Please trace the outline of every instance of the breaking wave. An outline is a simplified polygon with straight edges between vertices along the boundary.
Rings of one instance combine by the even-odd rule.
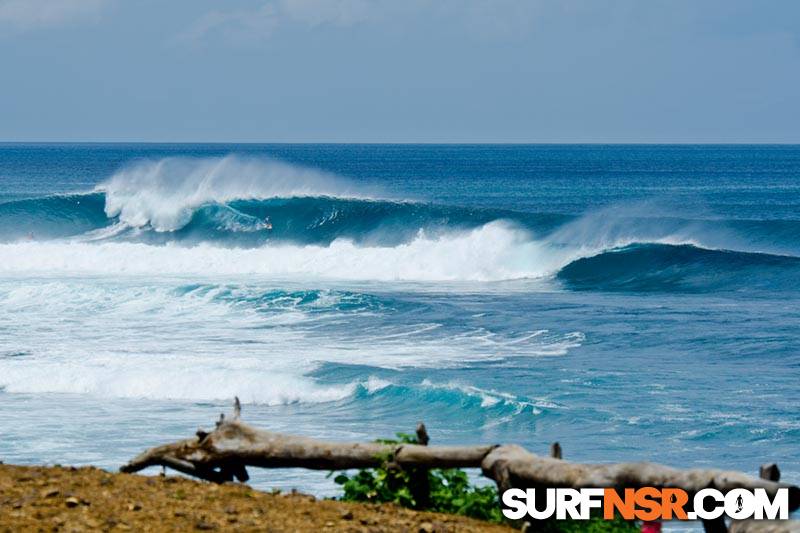
[[[573,261],[559,271],[558,278],[569,288],[587,290],[644,291],[707,291],[723,289],[750,289],[780,286],[792,289],[800,275],[800,257],[708,249],[690,245],[675,245],[646,243],[631,245]]]
[[[695,220],[637,209],[607,210],[576,217],[543,213],[527,213],[386,199],[358,191],[365,188],[321,172],[274,161],[227,157],[212,159],[171,158],[144,162],[125,168],[88,193],[24,199],[0,203],[0,273],[148,274],[297,276],[351,280],[456,281],[549,280],[570,290],[621,290],[630,291],[747,289],[783,285],[800,275],[800,220]]]

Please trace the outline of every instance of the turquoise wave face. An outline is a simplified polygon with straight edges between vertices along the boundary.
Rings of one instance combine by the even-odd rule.
[[[55,195],[0,202],[0,242],[11,242],[22,239],[31,239],[42,240],[77,236],[88,232],[106,227],[111,223],[104,210],[106,197],[101,193],[75,194]]]
[[[238,200],[223,204],[207,204],[194,211],[187,224],[168,238],[190,241],[212,241],[241,246],[257,246],[273,242],[288,242],[298,244],[328,244],[336,239],[345,238],[360,244],[383,246],[392,246],[411,241],[422,231],[435,235],[447,232],[474,228],[504,217],[515,218],[514,214],[495,210],[466,208],[384,200],[364,200],[323,197],[319,198],[283,198],[264,200]]]
[[[745,290],[779,288],[796,291],[796,281],[800,273],[800,258],[796,257],[722,250],[710,250],[688,245],[636,244],[572,262],[559,271],[558,278],[569,289],[585,290],[684,292],[707,292],[723,290]]]
[[[239,285],[190,284],[176,288],[174,292],[175,297],[196,298],[207,298],[212,302],[250,310],[265,314],[279,314],[295,310],[310,314],[376,312],[396,311],[401,306],[406,307],[407,303],[388,298],[358,292],[326,289],[302,290],[291,291],[278,289],[264,292],[254,292],[250,290],[243,290]]]
[[[553,215],[527,216],[509,211],[457,207],[401,201],[350,199],[327,197],[300,197],[256,200],[235,200],[224,203],[208,203],[186,208],[180,213],[181,223],[175,228],[163,229],[147,217],[137,224],[125,224],[124,231],[113,234],[115,239],[134,240],[153,243],[180,241],[188,243],[211,242],[234,246],[260,246],[266,243],[280,241],[304,244],[327,244],[338,238],[346,238],[361,242],[388,245],[406,242],[414,238],[420,230],[436,232],[473,228],[501,218],[506,218],[539,227],[551,226],[565,218]],[[10,201],[0,203],[0,237],[7,242],[32,236],[37,240],[78,236],[110,227],[121,222],[120,216],[107,216],[105,193],[98,192],[86,194],[60,195]]]

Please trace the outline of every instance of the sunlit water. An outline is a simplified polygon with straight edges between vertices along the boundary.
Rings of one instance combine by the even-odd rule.
[[[799,481],[797,389],[800,365],[800,147],[182,145],[0,145],[0,460],[11,463],[91,464],[114,469],[148,446],[190,435],[200,426],[207,427],[240,396],[246,421],[271,430],[336,439],[371,439],[411,430],[424,419],[434,443],[518,443],[542,453],[552,441],[561,441],[566,458],[582,461],[652,460],[676,466],[710,466],[755,472],[762,462],[778,462],[786,480]],[[328,496],[337,491],[324,472],[285,471],[253,472],[259,487],[293,487]]]

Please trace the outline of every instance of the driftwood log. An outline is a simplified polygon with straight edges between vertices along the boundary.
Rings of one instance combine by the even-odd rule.
[[[401,467],[455,468],[460,467],[478,467],[483,459],[496,446],[445,446],[431,447],[419,444],[349,443],[324,441],[311,438],[287,435],[256,429],[239,420],[240,407],[237,399],[233,420],[221,416],[214,431],[197,430],[196,437],[148,449],[121,468],[122,472],[135,472],[151,466],[165,466],[195,477],[216,482],[231,481],[235,478],[242,482],[248,480],[246,466],[270,468],[295,467],[322,470],[338,470],[377,467],[389,461]],[[428,436],[423,426],[417,436]]]
[[[227,419],[222,415],[213,432],[198,430],[195,437],[146,450],[120,469],[124,472],[136,472],[151,466],[169,467],[186,474],[214,482],[248,479],[246,467],[298,467],[323,470],[338,470],[377,467],[389,463],[402,468],[427,468],[480,467],[484,475],[496,482],[500,490],[514,487],[521,488],[563,487],[576,488],[602,487],[615,488],[661,487],[681,488],[692,494],[704,488],[713,488],[723,491],[739,488],[763,488],[772,498],[779,488],[788,488],[790,511],[800,507],[800,487],[767,479],[754,478],[738,472],[709,469],[678,469],[652,463],[580,464],[549,457],[538,456],[516,445],[434,446],[418,444],[353,443],[333,442],[276,433],[253,428],[240,420],[240,406],[237,398],[233,418]],[[417,429],[421,442],[427,442],[427,433],[424,427]]]

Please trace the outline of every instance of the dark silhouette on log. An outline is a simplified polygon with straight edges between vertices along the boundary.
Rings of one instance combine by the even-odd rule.
[[[780,480],[780,476],[781,474],[777,464],[772,463],[761,465],[759,472],[759,477],[770,481],[777,482]]]
[[[562,459],[562,448],[560,444],[561,443],[555,442],[551,444],[550,449],[550,456],[555,459]]]
[[[417,427],[416,432],[417,443],[423,445],[427,445],[430,440],[426,427],[423,422],[420,422]]]

